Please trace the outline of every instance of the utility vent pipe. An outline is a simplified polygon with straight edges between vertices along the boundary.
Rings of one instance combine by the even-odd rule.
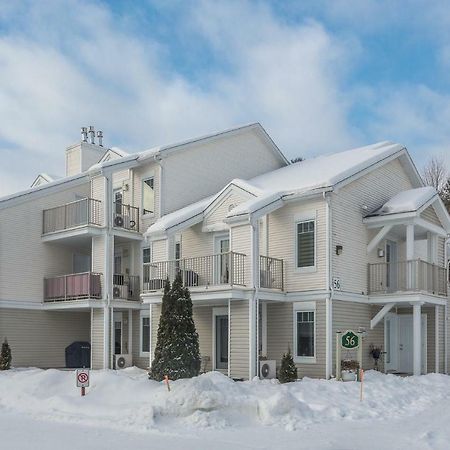
[[[95,144],[95,131],[94,126],[90,125],[92,126],[89,126],[90,143],[93,144]]]
[[[98,145],[101,147],[103,147],[103,133],[100,129],[98,132],[97,130]]]
[[[87,132],[87,127],[81,127],[81,136],[82,142],[87,142],[88,133]]]

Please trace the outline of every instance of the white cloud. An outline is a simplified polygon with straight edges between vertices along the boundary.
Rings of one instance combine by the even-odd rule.
[[[346,122],[347,101],[341,93],[339,84],[349,60],[347,42],[338,42],[319,24],[310,22],[295,26],[284,25],[266,9],[243,3],[217,6],[202,2],[199,14],[186,13],[186,32],[196,33],[229,66],[230,70],[212,72],[206,86],[199,85],[180,73],[167,71],[167,47],[155,40],[139,40],[129,32],[129,23],[124,18],[124,26],[103,7],[78,3],[63,4],[51,3],[48,7],[30,4],[28,32],[5,35],[0,41],[0,140],[17,149],[13,161],[21,164],[22,187],[26,188],[38,171],[63,172],[63,148],[78,138],[78,127],[92,123],[104,129],[107,143],[133,149],[153,146],[231,126],[242,122],[261,121],[290,156],[306,155],[347,146],[353,141]],[[2,183],[2,194],[16,189],[17,184]],[[31,165],[29,156],[40,155],[39,163]],[[4,169],[0,168],[0,177],[5,175]],[[81,9],[89,14],[78,14]]]

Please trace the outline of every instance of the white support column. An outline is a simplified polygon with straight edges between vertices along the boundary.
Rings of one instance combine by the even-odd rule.
[[[440,369],[440,353],[439,340],[440,318],[439,310],[440,306],[436,304],[435,309],[435,373],[439,373]]]
[[[408,224],[406,228],[406,260],[411,262],[414,258],[414,224]],[[414,280],[415,268],[413,263],[407,263],[407,289],[414,289]]]
[[[132,349],[133,349],[132,344],[133,346],[132,338],[133,332],[132,334],[133,328],[133,310],[129,309],[128,310],[128,354],[131,355],[133,354]]]
[[[152,305],[150,302],[149,309],[149,323],[150,327],[149,348],[149,367],[150,369],[152,365],[153,355],[153,349],[152,351],[153,341],[152,336],[153,332],[152,313]],[[142,325],[141,322],[141,318],[140,320],[139,327],[143,326]],[[141,345],[141,343],[140,342],[139,345],[139,349]]]
[[[227,373],[228,377],[231,377],[231,299],[228,299],[228,356]]]
[[[111,307],[109,308],[110,312],[110,353],[109,351],[110,357],[109,366],[112,370],[114,368],[114,364],[115,344],[115,338],[114,334],[115,334],[114,313],[114,309],[115,308]]]
[[[421,375],[421,356],[422,352],[421,325],[421,303],[414,303],[413,306],[413,375]]]

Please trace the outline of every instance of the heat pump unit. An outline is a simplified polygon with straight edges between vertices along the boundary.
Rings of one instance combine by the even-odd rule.
[[[276,361],[274,360],[263,360],[265,361],[260,361],[259,372],[260,378],[263,379],[271,379],[276,378]]]
[[[119,355],[114,355],[114,368],[117,370],[132,366],[132,356],[128,354],[117,354]]]

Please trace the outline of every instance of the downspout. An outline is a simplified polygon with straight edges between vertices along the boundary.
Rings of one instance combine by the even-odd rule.
[[[445,241],[445,246],[444,250],[446,270],[447,294],[447,300],[445,304],[444,311],[444,353],[445,351],[444,358],[444,373],[447,374],[448,372],[448,301],[450,297],[450,292],[448,292],[449,286],[449,260],[450,255],[448,253],[448,247],[450,244],[450,236]]]
[[[259,357],[258,352],[259,326],[258,322],[259,318],[259,289],[260,285],[259,242],[259,222],[257,218],[256,221],[251,220],[252,240],[252,273],[253,297],[250,305],[249,306],[249,324],[250,366],[249,370],[250,374],[250,379],[258,374]],[[255,354],[253,355],[253,349],[255,349]],[[254,312],[255,317],[252,316]]]
[[[324,192],[323,197],[326,203],[326,284],[327,288],[326,307],[326,365],[325,372],[326,379],[330,379],[332,375],[332,341],[333,337],[332,332],[332,327],[333,323],[332,316],[332,306],[334,291],[332,284],[332,237],[332,218],[331,199],[329,193]]]

